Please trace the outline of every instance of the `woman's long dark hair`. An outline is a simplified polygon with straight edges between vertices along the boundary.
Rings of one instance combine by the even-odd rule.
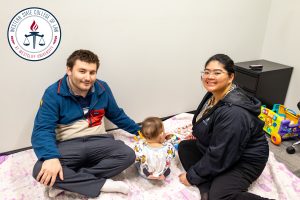
[[[228,73],[230,75],[235,73],[234,68],[234,63],[232,59],[228,56],[224,54],[217,54],[213,56],[208,59],[205,64],[205,69],[207,65],[212,61],[217,61],[223,64],[224,66],[224,68]]]

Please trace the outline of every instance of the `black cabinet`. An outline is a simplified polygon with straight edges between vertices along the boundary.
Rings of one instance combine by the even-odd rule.
[[[265,106],[266,104],[268,108],[272,108],[273,104],[284,104],[285,99],[293,69],[293,67],[288,66],[277,63],[264,60],[255,60],[251,61],[235,63],[235,83],[243,89],[249,94],[258,98]],[[262,65],[264,69],[260,70],[256,70],[250,69],[249,65]]]

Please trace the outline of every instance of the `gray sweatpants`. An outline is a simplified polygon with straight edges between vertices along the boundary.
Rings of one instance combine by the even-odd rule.
[[[58,148],[62,157],[59,159],[62,165],[64,177],[63,182],[58,176],[57,178],[54,187],[88,196],[89,197],[99,197],[100,191],[106,180],[120,173],[134,163],[135,159],[135,154],[133,150],[123,142],[119,140],[114,140],[114,137],[110,134],[102,134],[104,135],[82,137],[69,140],[58,143]],[[37,161],[33,170],[33,177],[36,178],[42,166],[43,161]]]

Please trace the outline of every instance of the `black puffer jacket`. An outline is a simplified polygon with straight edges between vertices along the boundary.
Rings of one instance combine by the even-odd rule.
[[[196,185],[200,185],[209,182],[219,174],[231,168],[237,164],[242,164],[244,163],[249,166],[254,166],[262,163],[266,163],[268,158],[269,152],[268,144],[262,128],[264,124],[258,117],[261,105],[260,101],[245,94],[241,89],[237,87],[216,104],[207,114],[203,115],[201,119],[196,122],[196,118],[201,109],[206,101],[211,97],[211,93],[206,94],[199,106],[193,120],[193,134],[197,139],[197,145],[199,150],[203,156],[197,163],[188,170],[187,174],[187,178],[190,183]]]

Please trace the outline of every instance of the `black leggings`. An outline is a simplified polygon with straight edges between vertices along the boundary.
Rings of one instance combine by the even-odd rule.
[[[248,163],[237,163],[233,168],[222,173],[215,177],[210,183],[206,183],[201,185],[197,185],[200,191],[201,195],[201,199],[218,200],[261,200],[266,198],[261,197],[251,193],[247,192],[248,188],[252,182],[256,180],[260,175],[265,167],[265,163],[255,165],[255,166]],[[183,166],[186,171],[201,159],[203,155],[198,149],[196,145],[196,140],[186,140],[181,142],[180,142],[178,151],[179,157]]]

